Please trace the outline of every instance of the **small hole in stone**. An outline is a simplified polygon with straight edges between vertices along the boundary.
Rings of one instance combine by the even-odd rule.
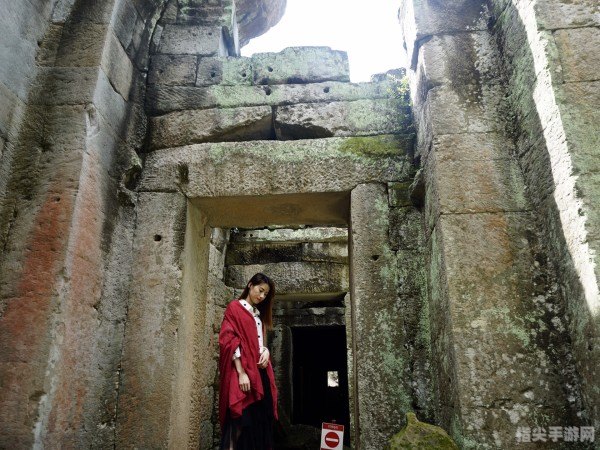
[[[55,197],[54,200],[56,202],[60,202],[61,200],[61,198],[59,197]]]
[[[273,68],[272,67],[268,67],[267,69],[269,72],[273,72]]]
[[[244,72],[240,75],[242,75],[242,77],[246,77],[247,76],[246,72]]]
[[[380,256],[378,255],[372,255],[371,259],[374,261],[377,261],[378,260]]]
[[[211,72],[210,74],[211,78],[213,78],[217,75],[216,74],[215,72]]]
[[[208,36],[212,36],[213,34],[214,33],[210,32],[209,31]]]
[[[590,344],[588,344],[588,351],[592,351],[593,350],[593,346],[590,342]]]
[[[266,88],[265,90],[265,94],[267,95],[271,95],[272,91],[270,88]]]
[[[158,234],[157,233],[154,237],[154,241],[157,242],[161,241],[162,240],[162,236]]]
[[[325,87],[323,90],[324,93],[328,93],[330,92],[330,88],[329,87]]]

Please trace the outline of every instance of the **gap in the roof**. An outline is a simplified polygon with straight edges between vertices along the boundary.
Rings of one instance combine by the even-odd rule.
[[[241,51],[243,56],[250,56],[255,53],[270,52],[278,52],[287,47],[298,46],[328,46],[335,50],[342,50],[348,52],[351,82],[370,81],[371,75],[406,66],[402,47],[400,26],[396,16],[402,0],[287,0],[286,10],[280,22],[263,35],[251,40]]]

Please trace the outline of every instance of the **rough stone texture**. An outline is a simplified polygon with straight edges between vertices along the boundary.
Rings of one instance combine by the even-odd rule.
[[[349,286],[348,267],[341,264],[315,262],[311,263],[292,262],[288,263],[281,263],[258,265],[228,266],[225,278],[227,284],[241,290],[253,275],[258,272],[268,273],[277,285],[277,294],[306,293],[338,293],[347,291]]]
[[[160,44],[157,52],[162,54],[183,55],[181,54],[210,56],[224,56],[226,53],[225,45],[222,39],[220,27],[212,26],[185,25],[167,24],[162,32],[160,39]]]
[[[511,94],[509,100],[514,118],[512,126],[526,181],[527,196],[539,212],[537,224],[545,242],[544,250],[564,297],[564,306],[570,319],[566,325],[570,335],[574,363],[581,377],[582,421],[592,421],[598,428],[599,415],[598,378],[597,369],[600,356],[597,344],[600,329],[596,315],[600,304],[598,273],[594,262],[597,249],[594,238],[595,206],[589,201],[594,183],[579,174],[595,173],[598,168],[596,162],[598,128],[597,115],[597,80],[592,68],[598,64],[597,48],[592,47],[598,36],[597,28],[598,20],[598,5],[594,2],[584,1],[573,3],[556,0],[544,0],[534,4],[504,4],[500,2],[494,6],[501,12],[496,26],[502,51],[508,56],[503,62]]]
[[[252,58],[254,74],[254,83],[260,85],[290,84],[301,83],[313,83],[327,81],[349,81],[349,67],[346,52],[332,50],[328,47],[289,47],[278,53],[257,53]],[[317,60],[320,64],[314,64]]]
[[[416,417],[414,413],[406,413],[407,426],[398,433],[394,435],[390,441],[390,450],[415,449],[423,448],[450,449],[458,450],[458,447],[452,440],[444,430],[439,427],[419,421]]]
[[[403,106],[403,102],[396,100],[358,100],[350,102],[337,102],[297,104],[275,108],[274,125],[277,138],[281,140],[316,138],[339,136],[358,136],[384,134],[403,133],[411,126],[410,108]]]
[[[259,7],[255,2],[247,0],[243,0],[236,4],[239,29],[239,36],[240,46],[244,46],[251,38],[259,36],[264,33],[278,22],[285,12],[286,0],[264,0]]]
[[[152,58],[148,81],[149,84],[173,85],[178,85],[185,86],[194,85],[196,77],[197,59],[196,55],[156,55]]]
[[[430,2],[406,2],[403,12],[406,47],[412,57],[413,93],[417,131],[417,153],[420,157],[426,189],[425,212],[428,229],[433,230],[428,242],[429,282],[433,374],[436,387],[436,418],[464,448],[493,448],[514,442],[515,427],[527,419],[538,424],[575,421],[582,412],[580,383],[573,364],[562,313],[565,307],[547,268],[543,237],[537,235],[538,226],[529,211],[532,197],[526,187],[547,194],[557,181],[555,169],[553,181],[539,165],[548,160],[529,153],[524,165],[512,155],[527,153],[523,143],[536,143],[545,127],[545,139],[560,138],[552,102],[551,82],[543,82],[534,87],[535,76],[549,66],[554,77],[561,72],[550,63],[558,61],[546,35],[537,49],[532,34],[526,37],[519,27],[521,18],[535,24],[535,15],[526,10],[532,5],[518,2],[521,9],[517,15],[510,2],[495,2],[491,5],[499,13],[498,27],[506,27],[506,35],[486,26],[488,11],[479,2],[448,2],[443,5]],[[537,61],[533,74],[522,69],[535,58],[527,58],[527,51],[549,55],[545,62]],[[511,131],[513,113],[529,135],[504,136],[505,130]],[[506,92],[500,77],[508,66],[509,72],[516,67],[521,79],[509,77]],[[536,136],[534,108],[549,119]],[[503,100],[507,98],[526,106],[515,114]],[[499,369],[505,359],[516,370],[505,375]],[[558,36],[560,46],[574,35]],[[580,62],[573,58],[570,63],[576,71]],[[538,374],[532,367],[548,368]],[[534,404],[544,405],[542,414]],[[561,365],[552,363],[559,360],[568,362]],[[524,166],[530,175],[522,176]],[[504,47],[497,51],[497,41]],[[537,174],[533,184],[531,174]]]
[[[367,98],[387,98],[392,91],[392,86],[387,82],[365,83],[323,82],[325,83],[295,84],[290,84],[267,86],[225,86],[221,85],[206,87],[157,87],[150,87],[148,95],[148,109],[151,114],[161,114],[176,110],[189,109],[202,109],[218,107],[222,108],[265,105],[273,106],[312,102],[345,101],[352,101]]]
[[[350,235],[349,243],[351,248],[353,276],[351,289],[352,309],[352,324],[354,340],[353,375],[357,381],[357,406],[354,419],[359,425],[354,428],[354,445],[364,449],[385,447],[390,436],[401,427],[404,414],[410,410],[410,390],[408,386],[408,356],[406,351],[404,330],[396,325],[400,317],[399,304],[396,295],[396,263],[395,256],[388,243],[389,209],[385,184],[360,184],[352,191],[351,202]]]
[[[217,84],[225,86],[251,85],[253,81],[252,59],[243,57],[225,57],[223,58],[201,58],[198,67],[198,71],[196,81],[196,86],[207,86]]]
[[[307,227],[302,229],[269,229],[247,230],[233,234],[231,242],[236,243],[251,243],[255,244],[262,243],[301,243],[309,241],[323,243],[346,243],[348,238],[348,229],[335,227]]]
[[[267,106],[242,108],[218,109],[180,112],[176,112],[150,119],[150,150],[172,147],[177,147],[202,142],[242,141],[268,139],[272,134],[272,110]]]
[[[155,151],[148,156],[144,173],[140,181],[140,190],[177,191],[181,187],[189,197],[202,197],[343,191],[351,189],[358,183],[378,180],[387,181],[397,181],[409,178],[410,164],[405,152],[408,146],[393,136],[356,138],[334,138],[288,142],[266,141],[255,141],[244,143],[199,144],[176,149]],[[222,173],[236,173],[235,177],[216,177],[215,169]],[[180,177],[183,165],[188,168],[184,170],[187,182]],[[247,180],[249,184],[240,186],[239,179]],[[383,165],[380,156],[387,156]],[[260,177],[256,172],[260,167]]]

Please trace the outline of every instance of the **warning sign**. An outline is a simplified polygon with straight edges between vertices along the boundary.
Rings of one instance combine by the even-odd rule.
[[[342,450],[343,446],[343,440],[344,426],[336,424],[328,423],[323,423],[322,425],[321,446],[321,450]]]

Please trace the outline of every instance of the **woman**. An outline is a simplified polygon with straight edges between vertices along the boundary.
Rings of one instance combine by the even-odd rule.
[[[248,282],[239,299],[230,302],[226,309],[219,336],[220,354],[219,368],[220,374],[219,416],[222,434],[221,450],[265,450],[272,449],[272,430],[273,420],[277,418],[277,394],[269,351],[266,347],[266,329],[272,329],[272,302],[275,292],[274,283],[262,273],[257,273]]]

